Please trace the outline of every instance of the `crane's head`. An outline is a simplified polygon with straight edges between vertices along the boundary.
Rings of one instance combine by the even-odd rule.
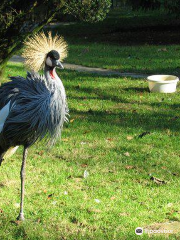
[[[58,67],[63,68],[63,66],[61,63],[63,60],[67,55],[67,44],[64,39],[63,37],[57,35],[53,37],[50,31],[47,36],[44,32],[40,32],[31,37],[30,37],[24,42],[25,46],[22,56],[25,58],[25,65],[29,68],[34,71],[38,71],[46,66],[53,70],[54,67]]]
[[[52,68],[58,67],[62,69],[64,69],[64,68],[61,62],[60,61],[60,54],[55,50],[51,50],[47,55],[46,59],[45,64],[46,65],[51,68],[54,69]]]

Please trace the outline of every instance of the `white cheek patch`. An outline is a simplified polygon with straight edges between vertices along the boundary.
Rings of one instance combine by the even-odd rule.
[[[50,57],[49,56],[46,60],[46,64],[51,67],[52,67],[52,62]]]
[[[3,129],[4,125],[4,124],[9,114],[10,106],[10,100],[0,111],[0,134]]]

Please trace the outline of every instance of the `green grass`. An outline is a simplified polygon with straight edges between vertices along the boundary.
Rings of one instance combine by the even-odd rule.
[[[67,62],[72,63],[78,64],[91,67],[98,67],[117,70],[121,72],[139,73],[160,74],[173,74],[178,75],[180,72],[180,45],[162,46],[154,46],[149,45],[143,46],[122,46],[105,44],[93,43],[84,44],[79,45],[70,45],[70,53]],[[162,50],[165,49],[165,51]]]
[[[0,239],[6,240],[23,239],[77,239],[115,239],[148,239],[147,234],[137,238],[134,231],[137,226],[145,227],[153,223],[171,221],[180,221],[178,188],[180,183],[179,174],[179,148],[180,134],[179,96],[180,90],[173,94],[161,94],[149,93],[146,82],[139,79],[107,77],[69,71],[60,71],[60,75],[66,88],[71,118],[70,123],[65,125],[62,137],[62,142],[58,141],[52,149],[46,151],[46,146],[41,142],[30,149],[27,162],[26,185],[25,212],[27,220],[23,223],[17,223],[13,222],[18,214],[19,206],[20,180],[19,176],[22,154],[22,148],[13,157],[3,163],[0,169]],[[9,63],[5,75],[21,75],[25,76],[25,72],[21,64]],[[166,184],[158,184],[150,180],[150,175],[166,181]],[[86,169],[89,173],[89,177],[84,180],[83,175]],[[151,239],[165,239],[165,236],[156,236]],[[168,239],[177,239],[178,235],[172,235]],[[144,132],[150,133],[142,137],[138,137]],[[95,199],[101,200],[98,204]]]
[[[64,35],[69,44],[69,57],[65,60],[70,63],[74,63],[92,67],[98,67],[118,70],[122,72],[158,73],[157,74],[163,73],[176,74],[176,75],[180,74],[180,35],[178,30],[179,28],[179,19],[169,14],[162,12],[147,13],[139,12],[131,12],[117,10],[111,11],[107,18],[102,22],[90,24],[90,23],[77,23],[70,25],[62,25],[52,30],[55,32]]]

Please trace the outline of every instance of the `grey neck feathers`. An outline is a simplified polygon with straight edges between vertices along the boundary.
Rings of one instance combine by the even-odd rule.
[[[51,84],[51,83],[55,83],[55,86],[58,87],[58,88],[61,92],[63,100],[64,99],[66,98],[65,90],[63,84],[61,80],[58,76],[55,70],[55,67],[50,67],[46,65],[45,64],[44,73],[45,77],[47,81]]]
[[[53,78],[52,77],[52,73],[55,72],[55,68],[51,67],[49,67],[49,66],[45,64],[44,73],[47,81],[48,79],[48,82],[52,82]]]

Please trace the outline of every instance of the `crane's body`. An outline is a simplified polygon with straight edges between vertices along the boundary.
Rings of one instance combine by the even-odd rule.
[[[27,78],[19,77],[11,77],[9,82],[3,84],[0,88],[0,166],[9,148],[11,153],[15,152],[19,145],[23,145],[24,149],[21,171],[21,202],[20,213],[18,217],[19,220],[24,220],[23,204],[24,200],[25,169],[27,153],[28,148],[37,141],[47,137],[52,144],[61,134],[63,123],[67,120],[68,108],[67,106],[65,89],[61,80],[56,73],[56,67],[64,68],[59,60],[61,52],[65,51],[66,45],[63,39],[58,37],[52,38],[51,33],[47,39],[43,32],[39,35],[37,35],[28,42],[29,47],[26,53],[28,55],[27,59],[31,66],[38,67],[37,71],[42,65],[44,69],[44,74],[42,76],[35,72],[27,73]],[[47,53],[47,48],[50,50]],[[42,47],[44,43],[44,48]]]
[[[26,79],[21,77],[11,77],[11,81],[4,84],[0,87],[0,110],[0,116],[2,115],[0,126],[1,130],[0,135],[0,155],[7,151],[11,147],[21,145],[28,147],[30,146],[39,139],[41,139],[45,136],[49,136],[53,141],[60,133],[64,122],[66,118],[67,109],[65,89],[60,79],[54,71],[54,78],[51,76],[49,71],[45,70],[45,75],[41,76],[37,73],[28,73]]]

